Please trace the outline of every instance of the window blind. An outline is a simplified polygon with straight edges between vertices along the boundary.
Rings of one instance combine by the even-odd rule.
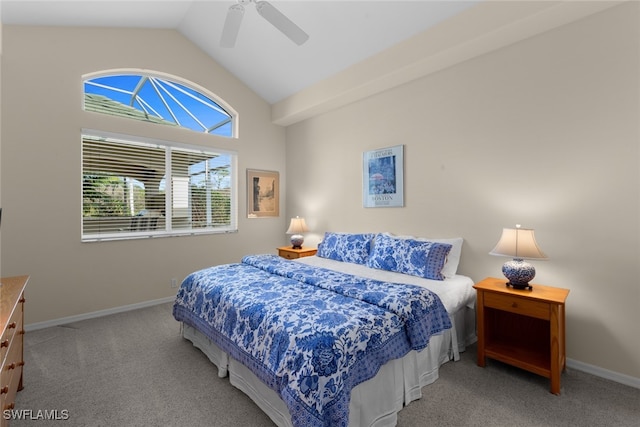
[[[235,153],[225,153],[161,143],[152,143],[89,135],[82,136],[82,241],[104,240],[202,233],[236,231],[235,187]]]

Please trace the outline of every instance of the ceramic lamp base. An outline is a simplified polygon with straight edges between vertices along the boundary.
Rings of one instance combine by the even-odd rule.
[[[304,239],[302,235],[292,235],[290,240],[292,245],[293,249],[301,249],[304,241]]]
[[[509,281],[506,285],[517,289],[532,289],[532,286],[528,284],[535,276],[535,268],[529,263],[520,258],[516,258],[505,263],[502,268],[502,272]]]

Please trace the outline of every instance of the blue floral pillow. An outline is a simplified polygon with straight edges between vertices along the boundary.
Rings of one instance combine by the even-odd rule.
[[[377,234],[374,241],[374,245],[367,263],[369,267],[402,273],[434,280],[445,280],[442,271],[452,245],[443,243],[396,238],[383,234]]]
[[[340,233],[326,232],[323,240],[318,246],[317,256],[334,260],[359,264],[366,264],[368,259],[374,234],[360,234]]]

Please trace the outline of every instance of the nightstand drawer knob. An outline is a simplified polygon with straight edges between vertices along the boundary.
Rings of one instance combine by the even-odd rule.
[[[517,308],[518,306],[519,305],[515,302],[513,302],[512,305],[513,308]]]

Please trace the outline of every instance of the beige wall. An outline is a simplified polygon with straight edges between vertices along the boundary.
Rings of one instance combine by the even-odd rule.
[[[30,274],[31,278],[27,291],[26,323],[31,324],[173,296],[177,290],[170,288],[171,277],[180,280],[191,271],[215,264],[237,261],[248,252],[275,252],[275,247],[286,242],[285,217],[246,220],[245,170],[251,168],[281,171],[282,194],[286,192],[284,128],[271,124],[270,106],[175,31],[148,30],[50,28],[4,26],[2,71],[2,164],[2,275]],[[81,189],[80,131],[83,127],[236,150],[238,154],[239,233],[230,234],[92,243],[80,243]],[[82,74],[113,68],[133,68],[159,71],[187,79],[208,89],[229,103],[240,115],[239,140],[232,140],[166,127],[102,116],[82,111]]]
[[[465,238],[460,272],[478,280],[488,276],[501,276],[500,268],[505,259],[488,255],[504,228],[519,224],[536,229],[537,240],[551,260],[534,263],[538,272],[535,282],[571,289],[567,304],[567,352],[572,360],[636,379],[640,378],[640,337],[636,329],[640,323],[640,249],[639,103],[640,87],[638,2],[616,7],[443,70],[399,87],[287,127],[288,214],[304,216],[313,232],[306,240],[316,244],[324,231],[385,231],[422,236]],[[397,145],[405,145],[405,208],[362,208],[362,151]]]

